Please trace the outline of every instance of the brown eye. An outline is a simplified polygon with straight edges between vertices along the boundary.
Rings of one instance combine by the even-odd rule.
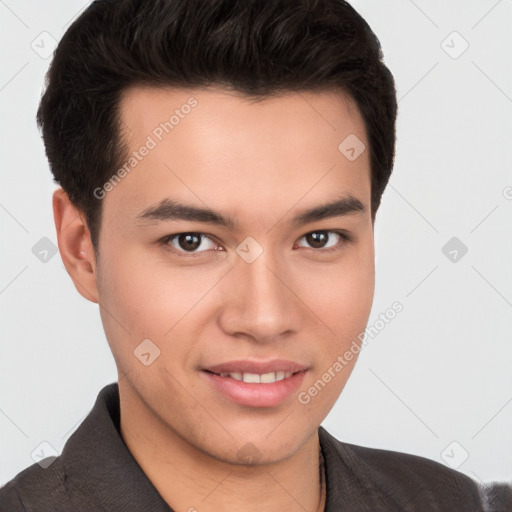
[[[199,252],[203,252],[216,247],[216,244],[207,236],[201,233],[181,233],[179,234],[171,235],[165,238],[165,243],[178,252],[186,252],[190,253]]]
[[[178,236],[178,243],[181,248],[187,251],[191,250],[193,251],[199,247],[201,243],[201,236],[198,234],[193,233],[189,234],[182,234]]]
[[[335,246],[339,241],[339,240],[343,238],[341,234],[330,231],[314,231],[316,232],[311,232],[303,236],[302,238],[307,244],[310,248],[317,249],[323,249]]]
[[[306,241],[311,247],[316,248],[323,248],[329,239],[329,236],[327,232],[313,232],[306,235],[305,236]]]

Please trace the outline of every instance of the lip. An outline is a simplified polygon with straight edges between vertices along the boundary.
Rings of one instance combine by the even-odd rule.
[[[219,392],[227,399],[240,405],[259,408],[266,407],[275,407],[282,403],[291,395],[295,393],[302,383],[307,370],[296,372],[289,377],[273,383],[247,383],[242,381],[238,381],[229,377],[224,377],[204,370],[199,373],[204,376],[217,392]]]
[[[225,398],[240,405],[259,408],[278,406],[299,389],[308,370],[306,366],[292,361],[282,360],[275,360],[264,362],[246,361],[230,361],[202,369],[200,373],[213,388]],[[262,374],[279,371],[291,372],[292,375],[284,379],[271,383],[248,383],[227,377],[222,377],[216,374],[233,372]]]
[[[203,368],[203,369],[217,374],[234,372],[263,374],[273,372],[282,371],[294,373],[304,371],[308,369],[305,365],[288,360],[276,359],[265,362],[261,362],[248,360],[238,360],[221,363],[216,365]]]

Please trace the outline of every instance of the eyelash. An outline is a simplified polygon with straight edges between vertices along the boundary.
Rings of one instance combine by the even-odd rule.
[[[200,257],[202,254],[210,252],[212,250],[206,250],[197,252],[193,251],[190,252],[176,249],[170,246],[169,242],[182,235],[192,234],[200,236],[202,240],[206,238],[210,239],[212,242],[217,243],[214,237],[201,232],[189,231],[191,232],[184,232],[168,235],[159,240],[159,242],[165,250],[168,250],[182,257]],[[312,247],[310,247],[313,251],[321,253],[329,253],[340,250],[345,245],[353,241],[353,237],[343,231],[337,230],[314,230],[303,235],[297,240],[300,240],[313,233],[321,233],[334,234],[339,236],[341,240],[334,247],[322,248],[317,249]]]

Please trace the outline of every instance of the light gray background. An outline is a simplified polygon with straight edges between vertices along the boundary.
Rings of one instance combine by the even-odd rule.
[[[399,102],[396,166],[376,220],[377,277],[375,299],[369,326],[398,299],[405,308],[365,348],[348,385],[323,425],[340,440],[417,454],[451,465],[478,481],[512,480],[512,383],[511,368],[512,286],[511,200],[512,76],[510,64],[512,0],[466,1],[359,0],[352,2],[381,39],[386,61],[396,79]],[[0,69],[1,141],[0,237],[1,241],[0,309],[0,484],[34,462],[30,454],[45,440],[59,451],[90,409],[101,387],[116,380],[115,366],[100,321],[98,306],[83,299],[74,288],[58,254],[43,263],[31,250],[44,236],[57,244],[50,202],[54,186],[34,118],[49,60],[43,57],[87,3],[79,0],[57,1],[0,0],[2,65]],[[454,235],[468,247],[468,253],[453,263],[441,250]],[[460,56],[465,43],[454,30],[470,45]]]

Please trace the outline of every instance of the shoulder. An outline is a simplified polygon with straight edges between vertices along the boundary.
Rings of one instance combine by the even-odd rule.
[[[25,512],[25,509],[17,492],[16,487],[12,480],[0,488],[0,510],[15,512]]]
[[[482,498],[482,503],[485,511],[494,512],[510,512],[512,509],[512,481],[507,482],[493,482],[482,485],[480,490]]]
[[[338,469],[337,478],[348,474],[353,486],[366,493],[371,493],[380,502],[385,503],[390,507],[395,504],[397,510],[431,510],[475,512],[482,512],[481,500],[477,483],[467,476],[440,463],[423,457],[394,451],[365,447],[339,441],[324,430],[322,436],[325,445],[331,453],[331,460]],[[420,502],[425,508],[416,508]]]
[[[66,479],[59,457],[49,461],[50,465],[44,468],[44,460],[39,463],[35,463],[18,473],[15,477],[0,488],[0,510],[12,512],[46,512],[64,510],[67,504],[65,483]]]
[[[343,450],[359,460],[361,464],[377,472],[384,473],[394,481],[405,481],[408,485],[415,484],[419,485],[428,484],[440,488],[451,487],[454,492],[458,488],[469,490],[476,489],[476,483],[467,476],[438,462],[420,456],[388,450],[371,448],[349,444],[345,444]]]

